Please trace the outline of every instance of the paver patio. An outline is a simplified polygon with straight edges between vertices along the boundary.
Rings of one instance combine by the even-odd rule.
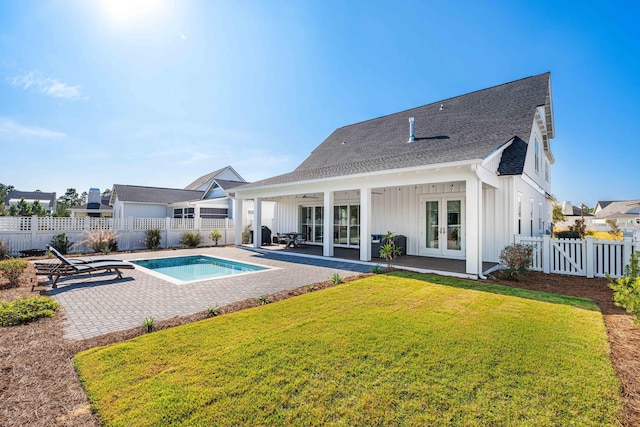
[[[188,284],[174,284],[146,273],[139,269],[123,271],[124,279],[115,279],[114,273],[106,273],[78,276],[60,280],[57,289],[48,290],[48,294],[61,304],[65,312],[64,335],[67,339],[84,339],[112,332],[140,326],[146,317],[153,316],[155,320],[162,320],[177,316],[192,314],[216,305],[221,306],[234,302],[326,280],[336,272],[343,277],[370,271],[372,266],[333,260],[303,258],[282,254],[263,254],[232,247],[217,247],[124,254],[117,255],[125,260],[145,259],[198,254],[214,256],[266,266],[273,269],[245,275],[233,276]]]

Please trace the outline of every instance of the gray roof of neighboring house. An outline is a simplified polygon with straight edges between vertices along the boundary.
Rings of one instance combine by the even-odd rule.
[[[151,187],[114,184],[114,190],[116,195],[120,201],[128,202],[147,203],[161,203],[165,204],[196,200],[200,200],[204,194],[204,191],[187,190],[179,189]]]
[[[225,171],[225,170],[229,168],[234,169],[230,166],[226,166],[222,168],[208,174],[202,176],[198,178],[187,186],[186,185],[185,190],[196,190],[204,184],[213,179],[218,175]],[[224,181],[227,182],[234,182],[232,181]]]
[[[215,179],[215,182],[219,184],[224,190],[227,190],[246,184],[246,182],[232,181],[225,180]]]
[[[27,200],[33,200],[46,201],[48,202],[47,206],[52,208],[56,200],[56,192],[31,192],[14,190],[7,192],[6,201],[14,199],[19,199],[23,198]]]
[[[292,172],[243,186],[238,189],[349,175],[376,171],[484,158],[515,137],[528,142],[536,108],[545,105],[549,92],[550,74],[549,72],[462,95],[393,114],[338,128],[328,137]],[[516,173],[522,156],[521,143],[511,150],[513,160],[505,168],[511,173]],[[409,117],[415,117],[415,141],[409,144]]]
[[[565,214],[565,216],[575,216],[579,217],[583,216],[587,217],[594,216],[593,214],[586,211],[586,209],[583,213],[581,207],[577,206],[572,206],[572,214],[570,215]]]
[[[637,216],[636,211],[640,203],[640,199],[635,200],[611,201],[604,202],[600,201],[598,202],[602,208],[596,215],[596,217],[601,218],[614,217],[612,216],[632,215]]]

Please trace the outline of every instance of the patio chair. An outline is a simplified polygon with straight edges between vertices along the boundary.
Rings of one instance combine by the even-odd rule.
[[[52,246],[47,246],[47,250],[51,253],[63,263],[67,265],[84,264],[98,262],[104,262],[117,261],[122,262],[122,259],[101,256],[97,257],[88,257],[68,258],[63,255]],[[36,265],[43,264],[51,264],[46,262],[36,263]]]
[[[60,277],[64,277],[96,272],[103,271],[109,272],[114,269],[118,279],[122,279],[122,274],[119,270],[126,269],[135,269],[134,265],[124,261],[112,260],[110,261],[102,261],[90,262],[79,264],[53,263],[42,263],[36,265],[36,275],[47,276],[52,282],[52,287],[57,289],[57,283]]]
[[[277,244],[278,245],[287,243],[286,237],[285,236],[280,234],[281,233],[276,233],[274,237],[273,238],[273,243]]]

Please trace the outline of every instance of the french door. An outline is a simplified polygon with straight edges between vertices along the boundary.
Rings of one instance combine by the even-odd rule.
[[[421,255],[450,257],[459,258],[465,256],[465,250],[464,239],[465,235],[464,228],[464,198],[460,197],[455,197],[451,198],[423,198],[421,201],[421,223],[422,223],[420,251]]]

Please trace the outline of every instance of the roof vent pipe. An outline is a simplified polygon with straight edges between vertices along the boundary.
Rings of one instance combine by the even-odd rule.
[[[409,138],[408,143],[414,142],[415,138],[414,128],[414,124],[415,120],[414,117],[410,117],[409,119],[410,127],[410,134]]]

